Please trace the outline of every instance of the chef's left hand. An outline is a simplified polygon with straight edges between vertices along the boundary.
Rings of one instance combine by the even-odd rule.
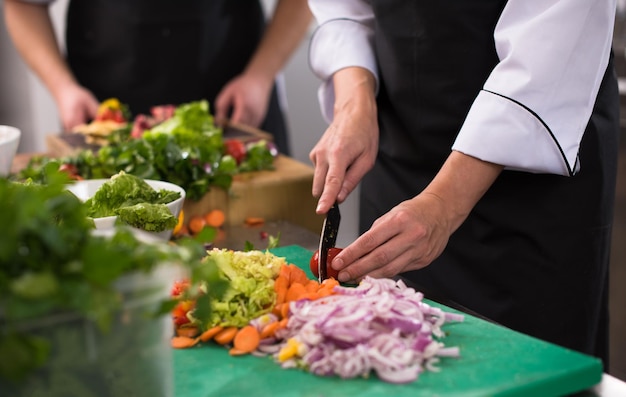
[[[442,253],[450,236],[464,221],[475,205],[496,179],[504,166],[487,162],[459,152],[453,151],[435,177],[422,193],[411,199],[401,203],[375,221],[371,228],[336,256],[331,265],[334,269],[339,270],[338,281],[358,281],[366,275],[378,278],[395,276],[403,272],[420,269],[428,265]]]
[[[258,128],[265,118],[268,106],[269,98],[273,83],[273,79],[250,73],[245,73],[236,77],[224,86],[216,98],[215,103],[215,116],[216,120],[220,125],[225,120],[229,118],[233,123],[239,123]]]
[[[377,278],[389,278],[406,271],[419,269],[428,265],[441,254],[447,244],[451,232],[451,228],[447,221],[444,206],[439,198],[429,193],[423,193],[410,200],[404,201],[375,221],[371,228],[336,256],[331,266],[340,271],[338,277],[339,281],[358,281],[366,275]]]

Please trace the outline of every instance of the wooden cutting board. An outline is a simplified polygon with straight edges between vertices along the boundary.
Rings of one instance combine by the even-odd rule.
[[[191,349],[174,351],[174,377],[176,397],[218,396],[271,396],[278,397],[307,396],[332,397],[356,396],[361,397],[446,396],[560,396],[587,389],[600,382],[602,375],[602,365],[600,360],[519,333],[466,314],[465,322],[448,324],[443,328],[449,335],[442,341],[448,346],[460,346],[461,358],[442,358],[439,372],[424,372],[413,384],[397,385],[382,382],[375,377],[343,380],[337,377],[321,377],[296,369],[283,369],[270,358],[249,356],[231,357],[223,347],[212,345],[201,346]],[[308,269],[311,251],[298,246],[288,246],[275,249],[274,253],[303,268],[312,277]],[[446,311],[456,311],[439,304]]]

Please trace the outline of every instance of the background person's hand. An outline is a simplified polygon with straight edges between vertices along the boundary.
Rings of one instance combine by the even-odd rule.
[[[217,122],[221,124],[224,120],[229,119],[233,122],[247,125],[258,128],[265,118],[267,111],[270,94],[274,81],[260,76],[256,77],[251,74],[241,74],[224,86],[216,98],[215,103],[215,117]]]
[[[62,125],[65,131],[70,131],[76,126],[87,123],[94,119],[97,113],[99,102],[93,94],[88,90],[78,85],[74,85],[61,91],[62,93],[56,100],[61,120]]]

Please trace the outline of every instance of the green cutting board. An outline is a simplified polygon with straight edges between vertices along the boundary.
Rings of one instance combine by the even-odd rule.
[[[423,372],[418,379],[410,384],[398,385],[386,383],[373,376],[367,379],[341,379],[337,377],[321,377],[296,369],[283,369],[268,357],[243,356],[231,357],[223,346],[205,345],[190,349],[174,351],[175,397],[226,396],[254,397],[261,396],[287,397],[298,396],[324,397],[343,396],[374,397],[433,396],[561,396],[586,389],[600,382],[602,375],[602,365],[600,360],[525,335],[466,314],[464,322],[446,324],[443,329],[449,335],[442,341],[448,346],[460,346],[461,358],[443,358],[439,364],[440,372]],[[271,251],[306,270],[309,276],[313,277],[308,269],[311,252],[299,246],[286,246]],[[442,305],[437,305],[448,311],[457,312]]]

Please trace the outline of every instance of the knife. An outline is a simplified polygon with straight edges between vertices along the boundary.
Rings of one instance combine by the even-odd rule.
[[[323,223],[320,240],[319,247],[318,274],[319,283],[327,278],[327,271],[326,262],[328,258],[328,253],[329,249],[335,247],[341,217],[338,204],[336,201],[329,210]]]

